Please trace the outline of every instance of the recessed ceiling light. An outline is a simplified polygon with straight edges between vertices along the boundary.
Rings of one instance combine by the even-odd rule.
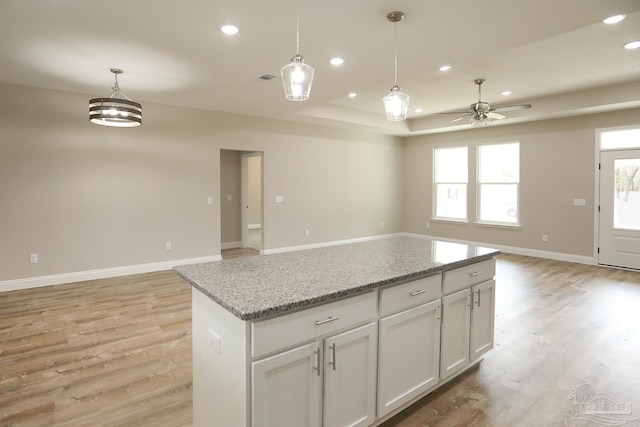
[[[336,66],[342,65],[345,61],[343,58],[335,57],[336,58],[331,58],[329,62],[333,65]]]
[[[640,47],[640,40],[636,41],[633,41],[625,44],[624,47],[626,49],[633,50],[631,49],[636,49]]]
[[[614,15],[603,20],[603,23],[608,24],[613,24],[621,22],[625,17],[625,15]]]
[[[234,35],[238,33],[239,32],[239,28],[237,26],[229,24],[228,24],[220,27],[220,30],[224,33],[228,35]]]
[[[414,112],[419,113],[421,113],[423,110],[423,108],[416,108],[415,107]]]
[[[357,96],[357,93],[353,92],[350,92],[348,95],[348,97],[353,98]]]
[[[451,69],[453,67],[449,65],[444,65],[440,67],[440,71],[446,72],[447,71]]]
[[[508,96],[512,94],[512,91],[508,90],[505,90],[500,93],[504,96]]]

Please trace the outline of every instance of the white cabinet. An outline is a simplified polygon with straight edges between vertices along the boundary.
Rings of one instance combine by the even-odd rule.
[[[378,292],[370,292],[365,294],[262,321],[251,322],[253,361],[251,365],[251,427],[316,426],[333,427],[354,426],[368,426],[375,421],[378,337],[377,324]]]
[[[377,328],[375,322],[329,338],[324,340],[324,427],[342,427],[346,426],[363,427],[372,424],[375,420],[376,371],[377,363]]]
[[[379,324],[380,345],[379,358],[378,397],[378,416],[382,417],[405,404],[437,384],[439,377],[440,329],[440,318],[441,302],[439,298],[435,301],[380,319]]]
[[[471,311],[471,289],[466,289],[442,298],[441,341],[440,375],[441,379],[445,379],[464,368],[469,364],[470,333]]]
[[[485,353],[493,348],[494,338],[495,308],[495,280],[491,280],[486,282],[472,287],[472,296],[471,325],[470,362],[473,362],[481,357]]]
[[[252,364],[252,427],[285,427],[316,426],[333,427],[344,426],[363,427],[372,424],[375,419],[375,406],[377,351],[377,330],[375,322],[349,331],[263,359]],[[324,379],[324,396],[322,396],[323,384]]]
[[[485,353],[493,347],[494,337],[495,297],[495,260],[491,259],[478,263],[469,265],[445,272],[443,278],[442,318],[441,331],[441,360],[440,371],[441,379],[445,379],[460,371],[477,360]]]
[[[259,361],[252,364],[252,385],[251,389],[252,427],[297,427],[302,426],[321,427],[321,399],[322,383],[319,374],[321,368],[319,364],[320,348],[317,343],[311,343]]]

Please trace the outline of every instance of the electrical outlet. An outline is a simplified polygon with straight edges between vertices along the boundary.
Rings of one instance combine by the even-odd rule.
[[[305,229],[304,232],[305,236],[309,236],[310,235],[310,231],[307,229]]]
[[[221,351],[221,337],[213,331],[214,330],[209,329],[210,341],[210,346],[218,353],[222,352]]]
[[[544,234],[543,236],[542,234],[542,240],[543,242],[547,242],[548,240],[548,235]]]
[[[38,262],[38,255],[37,253],[35,254],[30,254],[30,258],[29,259],[31,264],[37,264]]]
[[[212,205],[213,203],[213,197],[208,197],[207,199],[207,203],[208,205]]]
[[[380,227],[383,228],[384,228],[385,224],[384,222],[381,222]]]
[[[167,250],[171,250],[172,248],[172,243],[170,242],[166,242],[165,245],[165,249]]]
[[[426,228],[429,229],[430,228],[430,224],[428,221],[426,224]]]

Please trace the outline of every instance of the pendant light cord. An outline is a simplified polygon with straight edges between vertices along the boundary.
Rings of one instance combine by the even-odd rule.
[[[397,86],[398,62],[397,59],[397,22],[394,22],[394,86]]]
[[[299,55],[300,50],[299,45],[299,20],[301,5],[301,0],[298,0],[297,4],[296,21],[296,55]]]

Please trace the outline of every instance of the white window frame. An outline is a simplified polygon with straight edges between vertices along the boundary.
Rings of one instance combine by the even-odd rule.
[[[521,145],[519,141],[506,141],[502,142],[489,142],[476,145],[476,224],[513,228],[519,228],[521,223],[520,196],[520,191],[521,157]],[[481,179],[481,147],[505,145],[511,145],[518,144],[518,178],[517,182],[483,182]],[[491,220],[486,220],[481,218],[482,197],[482,185],[503,185],[505,184],[516,185],[516,222],[510,222]]]
[[[455,146],[448,146],[434,147],[432,152],[433,158],[432,196],[432,215],[431,220],[440,221],[446,221],[468,223],[469,221],[469,172],[469,145],[457,145]],[[455,149],[461,149],[463,148],[467,150],[467,163],[466,168],[467,174],[465,182],[450,181],[442,182],[437,181],[437,169],[438,167],[436,157],[436,151],[440,150]],[[465,201],[465,212],[463,218],[455,217],[446,217],[437,215],[437,194],[439,184],[454,184],[459,185],[464,184],[466,188]]]

